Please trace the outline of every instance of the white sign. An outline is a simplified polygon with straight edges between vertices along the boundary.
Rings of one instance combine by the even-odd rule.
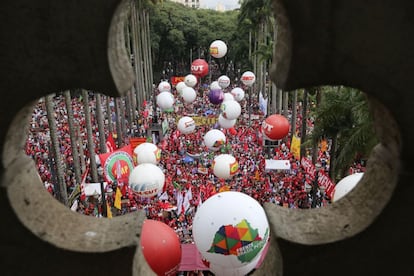
[[[84,190],[85,196],[88,196],[101,195],[101,183],[85,183],[84,188],[85,186]],[[106,188],[107,184],[107,182],[103,182],[104,186],[104,190]]]
[[[265,169],[268,170],[289,170],[291,169],[291,165],[289,160],[282,160],[266,159],[265,162]]]

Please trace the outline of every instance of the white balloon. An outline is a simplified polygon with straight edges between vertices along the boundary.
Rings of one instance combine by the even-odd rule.
[[[156,165],[159,163],[161,156],[161,151],[155,144],[147,142],[145,142],[135,147],[134,152],[136,156],[137,164],[151,163]]]
[[[232,89],[230,93],[233,95],[235,100],[239,102],[244,99],[245,93],[243,89],[239,87],[236,87]]]
[[[166,110],[172,108],[174,104],[175,100],[173,95],[171,94],[173,93],[167,92],[166,91],[158,94],[156,100],[158,107],[160,107],[161,110]]]
[[[230,178],[237,173],[238,169],[238,163],[237,161],[232,155],[228,154],[220,154],[214,158],[212,167],[213,169],[213,174],[219,178],[225,179],[229,179]]]
[[[213,57],[217,58],[221,58],[225,56],[227,52],[227,45],[221,40],[214,40],[210,45],[210,53]]]
[[[129,177],[129,187],[136,193],[143,197],[151,197],[157,195],[159,191],[163,188],[165,181],[165,176],[161,169],[157,166],[153,164],[149,163],[145,163],[137,166],[133,169]]]
[[[188,86],[184,83],[186,82],[180,81],[182,82],[177,83],[176,88],[177,91],[180,96],[182,94],[182,90],[186,87]]]
[[[171,84],[170,86],[169,82],[165,81],[163,81],[159,83],[158,88],[159,92],[170,92],[171,90]]]
[[[343,178],[337,183],[334,189],[333,195],[332,198],[332,202],[336,201],[343,197],[348,193],[355,187],[362,177],[364,173],[354,173]]]
[[[214,90],[221,89],[220,85],[219,85],[218,81],[213,81],[210,85],[210,90]]]
[[[227,92],[225,94],[224,92],[224,97],[223,102],[228,101],[234,101],[235,99],[233,95],[231,93]]]
[[[186,85],[190,87],[194,87],[197,83],[197,77],[191,74],[189,74],[185,77],[184,81]]]
[[[257,256],[252,262],[245,265],[241,267],[234,268],[230,268],[226,266],[225,267],[211,263],[210,262],[209,269],[212,272],[217,276],[244,276],[246,275],[254,269],[256,268],[256,266],[260,260],[261,256]]]
[[[241,112],[241,108],[240,104],[236,101],[227,101],[222,103],[220,108],[222,112],[221,114],[224,118],[228,120],[232,120],[236,119],[240,116]]]
[[[236,123],[237,119],[235,119],[229,120],[225,118],[220,114],[218,120],[219,125],[223,128],[226,129],[232,128]]]
[[[218,82],[219,86],[223,89],[227,88],[230,84],[230,78],[225,75],[223,75],[218,78]]]
[[[243,73],[241,77],[241,81],[244,82],[242,83],[248,86],[252,86],[254,83],[256,78],[254,73],[250,71],[247,71]]]
[[[204,136],[204,143],[210,150],[214,151],[218,151],[221,147],[223,145],[226,143],[226,138],[225,134],[221,131],[217,129],[210,129]]]
[[[196,124],[193,118],[187,116],[183,116],[185,117],[180,118],[177,124],[177,127],[179,131],[183,134],[189,134],[195,131]]]
[[[196,99],[197,95],[196,91],[191,87],[186,87],[182,89],[182,96],[183,100],[187,103],[191,103]]]
[[[193,235],[196,247],[205,259],[209,261],[210,265],[223,267],[228,269],[237,268],[242,268],[251,263],[256,262],[263,252],[269,239],[270,232],[267,217],[261,205],[253,198],[241,192],[228,191],[215,194],[209,198],[197,209],[193,222]]]

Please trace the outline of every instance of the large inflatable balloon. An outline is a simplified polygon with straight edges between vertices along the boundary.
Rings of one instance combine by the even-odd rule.
[[[228,120],[232,120],[236,119],[240,116],[241,112],[241,108],[240,104],[236,101],[223,101],[220,108],[222,112],[221,114],[224,118]]]
[[[228,154],[220,154],[215,157],[212,164],[213,174],[219,178],[224,179],[228,179],[235,175],[238,171],[239,166],[237,161],[232,155]]]
[[[241,77],[241,80],[244,85],[249,86],[249,87],[253,85],[256,79],[256,78],[253,72],[249,71],[247,71],[243,73]]]
[[[224,94],[222,90],[220,89],[216,89],[214,90],[210,90],[208,95],[209,99],[210,102],[215,105],[218,105],[222,103],[224,99]]]
[[[193,235],[196,247],[205,259],[210,262],[210,267],[220,266],[227,269],[235,269],[244,267],[252,262],[256,262],[263,252],[269,239],[270,232],[267,217],[260,203],[251,197],[241,192],[225,191],[214,195],[207,199],[196,211],[193,222]]]
[[[191,73],[194,75],[199,77],[203,77],[207,75],[208,73],[208,63],[203,59],[197,59],[193,61],[191,65]]]
[[[158,94],[156,100],[158,107],[163,111],[170,109],[173,107],[175,101],[174,96],[169,92],[165,91]]]
[[[181,96],[182,92],[182,90],[186,87],[188,86],[184,83],[186,82],[180,81],[182,82],[178,82],[176,86],[176,89],[179,95]]]
[[[348,193],[355,187],[362,177],[364,173],[354,173],[343,178],[337,183],[334,189],[332,198],[332,202],[334,202],[345,196]]]
[[[230,84],[230,78],[225,75],[223,75],[219,77],[217,81],[218,81],[219,86],[223,89],[227,88]]]
[[[165,176],[162,170],[157,166],[153,164],[149,163],[145,163],[139,165],[134,168],[129,176],[129,186],[134,192],[143,197],[151,197],[156,195],[163,188],[165,180]]]
[[[197,77],[191,74],[189,74],[185,76],[184,81],[186,85],[190,87],[194,87],[197,83]]]
[[[221,89],[220,85],[219,85],[218,81],[213,81],[210,85],[210,90],[216,90]]]
[[[228,101],[234,101],[235,99],[233,95],[231,93],[228,92],[224,93],[224,95],[223,102]]]
[[[190,117],[186,116],[185,116],[181,118],[180,118],[177,124],[177,127],[179,131],[183,134],[189,134],[194,132],[196,127],[196,125],[194,119]]]
[[[244,99],[245,94],[244,90],[242,88],[236,87],[232,89],[230,93],[233,95],[235,100],[239,102]]]
[[[263,121],[262,126],[262,131],[265,136],[270,140],[278,140],[283,138],[288,134],[290,126],[287,118],[281,115],[277,114],[273,114],[268,117]]]
[[[136,156],[136,160],[137,164],[151,163],[156,165],[159,163],[161,156],[161,151],[155,144],[147,142],[145,142],[135,147],[134,152]]]
[[[171,90],[171,84],[170,86],[169,82],[165,81],[163,81],[159,83],[158,88],[159,92],[170,92]]]
[[[197,96],[197,94],[193,87],[184,87],[186,88],[182,89],[182,97],[184,101],[184,102],[189,103],[193,103]]]
[[[181,244],[177,235],[173,229],[166,224],[160,221],[152,220],[147,219],[143,222],[140,241],[142,252],[146,261],[152,270],[158,275],[172,276],[177,274],[181,259]]]
[[[226,142],[226,138],[225,134],[221,131],[217,129],[210,129],[204,136],[204,143],[207,148],[213,151],[218,151]]]
[[[234,127],[234,126],[236,123],[237,119],[235,119],[229,120],[223,117],[221,113],[218,118],[218,123],[222,128],[227,129]]]
[[[224,276],[243,276],[248,275],[248,273],[255,269],[261,259],[262,252],[259,257],[258,255],[252,262],[245,265],[241,267],[234,268],[230,268],[226,266],[217,265],[210,263],[209,268],[210,271],[219,276],[221,275]]]
[[[227,52],[227,45],[221,40],[214,40],[210,45],[210,55],[216,58],[221,58],[225,56]]]

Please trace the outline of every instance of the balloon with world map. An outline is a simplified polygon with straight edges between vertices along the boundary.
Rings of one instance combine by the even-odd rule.
[[[196,247],[202,255],[213,267],[231,269],[235,269],[245,267],[252,262],[256,262],[263,252],[268,241],[269,237],[269,226],[267,218],[263,208],[255,199],[241,192],[228,191],[215,194],[206,200],[198,209],[195,215],[193,223],[193,235]]]

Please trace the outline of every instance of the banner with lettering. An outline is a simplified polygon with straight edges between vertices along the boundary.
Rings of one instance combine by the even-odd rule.
[[[134,164],[132,156],[132,149],[131,145],[127,145],[113,152],[103,154],[99,154],[99,156],[106,180],[107,182],[111,183],[115,181],[121,182],[125,184],[128,184],[129,175],[134,168]]]
[[[301,165],[305,171],[306,174],[310,176],[312,180],[315,179],[316,174],[316,170],[314,165],[311,160],[305,157],[302,157],[301,161]]]
[[[213,125],[217,123],[218,122],[218,118],[216,117],[209,117],[197,116],[193,116],[195,117],[190,117],[195,121],[195,125],[197,126],[206,125]],[[176,120],[177,124],[181,117],[177,117]]]
[[[323,187],[325,188],[325,192],[331,199],[334,191],[335,185],[329,177],[325,172],[321,170],[318,175],[318,183],[319,187]]]

